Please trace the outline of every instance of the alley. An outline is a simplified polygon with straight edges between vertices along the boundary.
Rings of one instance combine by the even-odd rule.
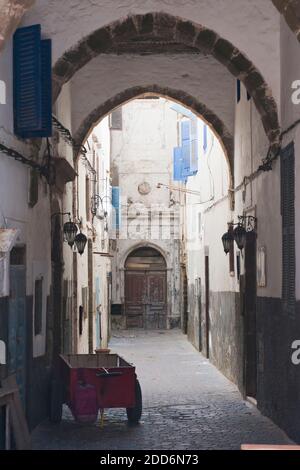
[[[38,449],[94,449],[111,450],[120,449],[159,450],[174,449],[178,450],[191,449],[195,450],[208,449],[239,449],[242,443],[256,443],[285,444],[290,442],[286,435],[268,419],[264,417],[250,404],[243,401],[237,389],[200,354],[196,351],[179,330],[163,331],[147,331],[139,332],[131,330],[115,332],[110,345],[113,352],[117,352],[136,366],[143,393],[144,409],[141,424],[136,427],[128,427],[125,410],[111,410],[105,414],[106,418],[103,429],[98,425],[82,425],[75,423],[67,408],[64,412],[64,419],[60,425],[53,425],[46,421],[33,432],[33,448]]]

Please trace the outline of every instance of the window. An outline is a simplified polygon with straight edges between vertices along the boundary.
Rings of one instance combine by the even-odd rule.
[[[109,123],[110,129],[117,130],[122,130],[122,107],[121,107],[112,111],[112,112],[109,117]]]
[[[12,249],[10,253],[10,265],[16,266],[17,265],[25,265],[26,255],[26,251],[25,246],[17,246]]]
[[[82,335],[83,331],[83,325],[84,311],[83,306],[79,306],[79,323],[78,321],[79,329],[79,335]]]
[[[239,103],[241,99],[241,81],[239,80],[237,80],[237,103]]]
[[[240,253],[238,253],[236,257],[237,271],[237,280],[240,281],[241,271],[241,264]]]
[[[282,295],[284,311],[288,313],[294,313],[295,303],[295,167],[294,144],[292,143],[282,150],[281,157],[281,204],[282,226]]]
[[[90,181],[87,175],[86,180],[86,220],[89,221],[90,221],[91,217],[91,196],[90,185]]]
[[[207,130],[207,126],[208,125],[204,124],[203,129],[203,149],[205,153],[207,151],[208,141]]]
[[[34,299],[34,331],[35,335],[38,335],[42,333],[42,328],[43,306],[43,277],[40,278],[35,280]]]
[[[234,242],[232,242],[230,246],[229,257],[229,271],[231,276],[234,276],[235,271],[235,267],[234,250]],[[229,226],[229,229],[232,233],[233,231],[233,227],[231,226]],[[239,274],[238,275],[239,277]]]

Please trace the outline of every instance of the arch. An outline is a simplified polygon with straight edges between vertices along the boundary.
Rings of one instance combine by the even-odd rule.
[[[125,268],[126,262],[126,261],[131,254],[138,250],[142,248],[150,248],[154,250],[160,254],[163,258],[165,262],[167,271],[168,270],[172,269],[171,268],[169,257],[167,253],[158,245],[154,243],[147,241],[141,241],[137,243],[126,249],[122,256],[119,263],[119,268],[121,271],[125,271],[126,267]]]
[[[160,268],[166,270],[166,262],[165,258],[160,251],[159,251],[155,248],[147,246],[144,245],[131,251],[128,255],[125,261],[125,269],[133,269],[128,266],[128,263],[130,258],[139,257],[147,257],[145,258],[152,257],[156,257],[161,259],[162,261]]]
[[[129,16],[96,30],[78,42],[76,46],[64,53],[54,66],[53,71],[53,100],[56,100],[64,83],[70,80],[77,71],[93,58],[102,53],[110,53],[116,45],[126,42],[132,43],[141,40],[150,43],[159,41],[180,43],[202,53],[211,55],[227,68],[233,76],[242,81],[253,99],[260,114],[265,131],[271,145],[271,151],[276,152],[280,144],[280,129],[277,105],[271,90],[258,70],[248,57],[227,40],[221,37],[214,31],[191,21],[185,20],[163,12],[149,13]]]
[[[215,113],[189,94],[181,90],[177,90],[156,85],[150,85],[146,86],[138,86],[127,89],[102,103],[97,107],[85,118],[74,136],[79,147],[81,146],[93,127],[103,118],[115,108],[141,96],[158,95],[165,98],[170,99],[183,105],[205,121],[216,135],[222,147],[228,162],[230,178],[230,186],[233,182],[234,168],[234,138],[224,123]]]
[[[168,309],[170,293],[168,287],[168,272],[166,266],[166,260],[160,250],[144,244],[140,247],[132,250],[125,259],[124,282],[124,298],[125,318],[126,328],[166,329],[168,324]]]
[[[298,0],[271,0],[274,5],[280,13],[284,16],[285,20],[292,31],[296,34],[298,41],[300,41],[300,5]]]

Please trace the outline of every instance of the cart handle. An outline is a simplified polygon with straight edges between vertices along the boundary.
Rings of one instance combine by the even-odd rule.
[[[114,371],[110,372],[105,368],[104,367],[102,368],[104,372],[100,372],[96,373],[96,376],[99,377],[104,378],[108,378],[115,377],[123,375],[122,372]]]

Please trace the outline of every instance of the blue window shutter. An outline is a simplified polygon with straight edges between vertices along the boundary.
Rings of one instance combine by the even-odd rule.
[[[205,123],[203,126],[203,149],[205,153],[207,151],[208,141],[207,130],[207,126]]]
[[[191,132],[191,122],[189,121],[182,121],[181,124],[181,132],[182,148],[183,170],[183,176],[186,177],[191,176],[195,173],[191,170],[191,142],[190,138]]]
[[[190,121],[182,121],[181,124],[181,142],[188,141],[190,140]]]
[[[112,189],[112,205],[115,211],[115,220],[113,220],[113,228],[118,229],[119,229],[120,225],[120,188],[117,186],[113,186]]]
[[[186,179],[183,175],[183,162],[182,147],[175,147],[173,151],[173,180],[176,181],[186,181]]]
[[[29,131],[25,133],[25,136],[30,137],[50,137],[52,134],[52,42],[49,38],[41,41],[41,82],[42,90],[41,103],[42,107],[41,112],[41,127],[36,131]]]
[[[14,35],[13,42],[13,78],[14,100],[14,130],[16,135],[23,137],[25,132],[40,130],[42,124],[41,113],[42,108],[41,71],[41,28],[39,24],[31,26],[17,29]]]
[[[191,121],[191,154],[190,165],[190,169],[193,175],[197,174],[198,170],[198,120],[195,116]]]

